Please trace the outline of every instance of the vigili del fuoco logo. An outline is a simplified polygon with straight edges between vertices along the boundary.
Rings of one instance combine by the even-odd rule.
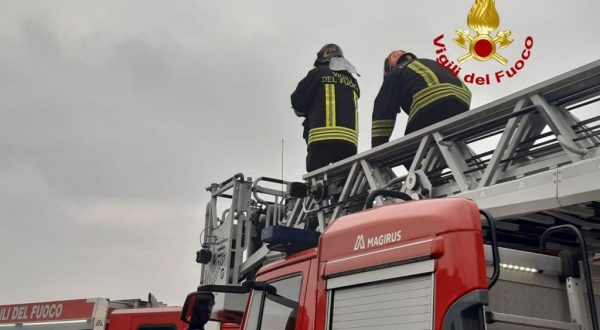
[[[506,79],[514,78],[525,66],[526,61],[530,58],[533,45],[533,37],[528,35],[525,39],[523,49],[518,59],[508,66],[510,59],[502,55],[502,50],[511,45],[514,40],[510,37],[511,30],[498,31],[493,35],[500,25],[500,17],[495,6],[495,0],[475,0],[475,3],[470,10],[467,17],[467,24],[471,30],[456,29],[456,36],[453,40],[455,44],[467,51],[454,61],[448,58],[446,45],[443,41],[444,33],[434,39],[433,43],[436,48],[437,62],[442,66],[448,69],[453,75],[458,76],[462,69],[460,65],[472,59],[483,62],[493,60],[504,68],[493,73],[470,72],[463,75],[463,79],[466,83],[480,85],[489,85],[502,82]]]

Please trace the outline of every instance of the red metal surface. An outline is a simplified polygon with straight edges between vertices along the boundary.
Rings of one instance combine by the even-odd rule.
[[[0,305],[0,324],[7,323],[39,322],[44,321],[60,321],[84,319],[92,318],[95,305],[93,300],[80,299],[78,300],[73,300],[31,303],[27,304],[5,305]]]
[[[310,275],[311,269],[316,267],[315,249],[311,249],[297,254],[284,261],[273,264],[260,271],[256,279],[258,281],[265,281],[267,282],[285,278],[295,274],[302,274],[302,283],[299,300],[299,306],[297,316],[296,330],[302,330],[313,329],[312,325],[315,313],[314,298],[315,290],[307,290],[307,288],[314,288],[316,283],[316,278]],[[241,329],[246,329],[246,317],[247,313],[245,313]],[[311,297],[307,301],[307,297]],[[314,283],[309,283],[310,280]],[[309,303],[304,302],[309,301]]]
[[[332,275],[390,264],[425,258],[435,258],[435,310],[434,329],[441,329],[444,317],[449,307],[460,297],[473,290],[487,288],[487,283],[480,218],[476,204],[468,200],[456,198],[449,198],[402,203],[378,208],[346,216],[337,220],[323,234],[317,251],[313,249],[299,253],[282,261],[263,268],[256,280],[269,281],[302,272],[303,278],[298,316],[297,330],[325,329],[327,303],[326,278]],[[359,243],[358,237],[363,236],[363,248]]]
[[[380,252],[384,252],[390,249],[397,248],[396,253],[392,253],[385,257],[381,257],[380,263],[394,262],[431,255],[432,250],[431,242],[425,242],[445,233],[463,231],[480,231],[481,229],[477,206],[474,202],[464,199],[452,198],[408,202],[381,207],[352,214],[339,219],[329,226],[320,238],[319,255],[320,262],[326,262],[326,274],[334,274],[328,268],[333,264],[347,260],[352,260],[351,270],[372,266],[370,259]],[[383,244],[371,247],[367,243],[364,249],[355,249],[359,236],[363,236],[366,244],[370,238],[380,238],[384,236]],[[401,238],[393,242],[386,243],[387,234],[392,235],[400,231]]]
[[[106,330],[137,330],[143,326],[173,326],[178,330],[186,329],[187,325],[180,320],[181,308],[176,308],[169,307],[165,308],[151,308],[129,309],[117,309],[110,311],[108,316],[109,322],[107,322]]]
[[[435,329],[441,329],[444,317],[448,309],[458,298],[475,289],[487,289],[487,283],[480,218],[477,206],[473,201],[456,198],[446,198],[402,203],[377,208],[350,215],[339,219],[330,226],[321,237],[319,249],[319,259],[324,277],[392,263],[404,262],[419,258],[427,257],[436,259],[435,274]],[[326,304],[325,283],[319,285],[319,310],[324,312]],[[369,246],[369,238],[376,244]],[[323,320],[324,316],[318,315],[317,320]],[[363,238],[361,247],[359,236]]]
[[[283,260],[271,263],[261,268],[257,274],[257,276],[261,276],[261,275],[266,273],[270,273],[277,269],[284,268],[290,265],[296,264],[306,260],[314,259],[317,253],[317,248],[312,248],[297,253],[290,256]]]
[[[462,231],[464,232],[446,233],[441,236],[444,238],[444,255],[437,260],[435,274],[435,329],[442,329],[442,323],[449,308],[457,299],[470,292],[476,289],[487,289],[487,281],[484,256],[483,251],[483,241],[481,231]],[[479,223],[479,214],[477,213],[465,217],[465,221],[471,221]]]

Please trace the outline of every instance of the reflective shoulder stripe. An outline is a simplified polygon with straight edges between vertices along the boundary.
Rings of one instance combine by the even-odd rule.
[[[430,86],[441,83],[439,81],[439,80],[432,70],[416,60],[408,64],[407,67],[422,77],[425,81],[428,86]]]

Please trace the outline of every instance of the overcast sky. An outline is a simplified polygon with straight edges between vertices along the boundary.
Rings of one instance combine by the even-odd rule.
[[[382,81],[383,58],[392,50],[402,48],[424,57],[434,58],[433,39],[444,32],[449,54],[456,58],[463,51],[450,41],[456,28],[467,29],[466,17],[473,0],[389,1],[88,1],[0,1],[0,304],[92,297],[123,298],[145,298],[149,291],[170,305],[182,305],[185,295],[198,285],[200,268],[194,260],[204,219],[207,186],[240,171],[251,176],[281,176],[281,139],[285,139],[285,179],[299,180],[304,171],[305,144],[301,137],[301,122],[290,109],[289,95],[313,64],[316,52],[324,43],[337,42],[360,73],[360,151],[366,150],[370,143],[370,118],[373,101]],[[600,58],[598,17],[600,2],[596,0],[497,0],[502,30],[510,29],[515,43],[500,52],[514,64],[528,34],[535,40],[531,58],[515,78],[493,87],[471,87],[475,107]],[[465,62],[462,72],[493,72],[503,68],[497,62]],[[401,115],[394,136],[400,137],[407,117]]]

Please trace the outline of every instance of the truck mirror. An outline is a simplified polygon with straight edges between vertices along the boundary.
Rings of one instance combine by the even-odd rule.
[[[214,302],[214,295],[209,292],[191,292],[186,298],[181,314],[181,320],[190,325],[189,330],[198,329],[204,329],[204,325],[208,323]]]
[[[291,182],[289,186],[289,195],[294,198],[304,198],[308,196],[309,192],[309,187],[303,182]]]
[[[225,293],[244,294],[250,292],[250,287],[246,286],[226,285],[204,285],[198,287],[197,290],[198,293],[202,292],[209,293]]]
[[[277,290],[276,289],[275,287],[265,282],[261,281],[247,281],[241,284],[241,285],[249,290],[251,289],[255,290],[264,291],[271,294],[275,294]]]

